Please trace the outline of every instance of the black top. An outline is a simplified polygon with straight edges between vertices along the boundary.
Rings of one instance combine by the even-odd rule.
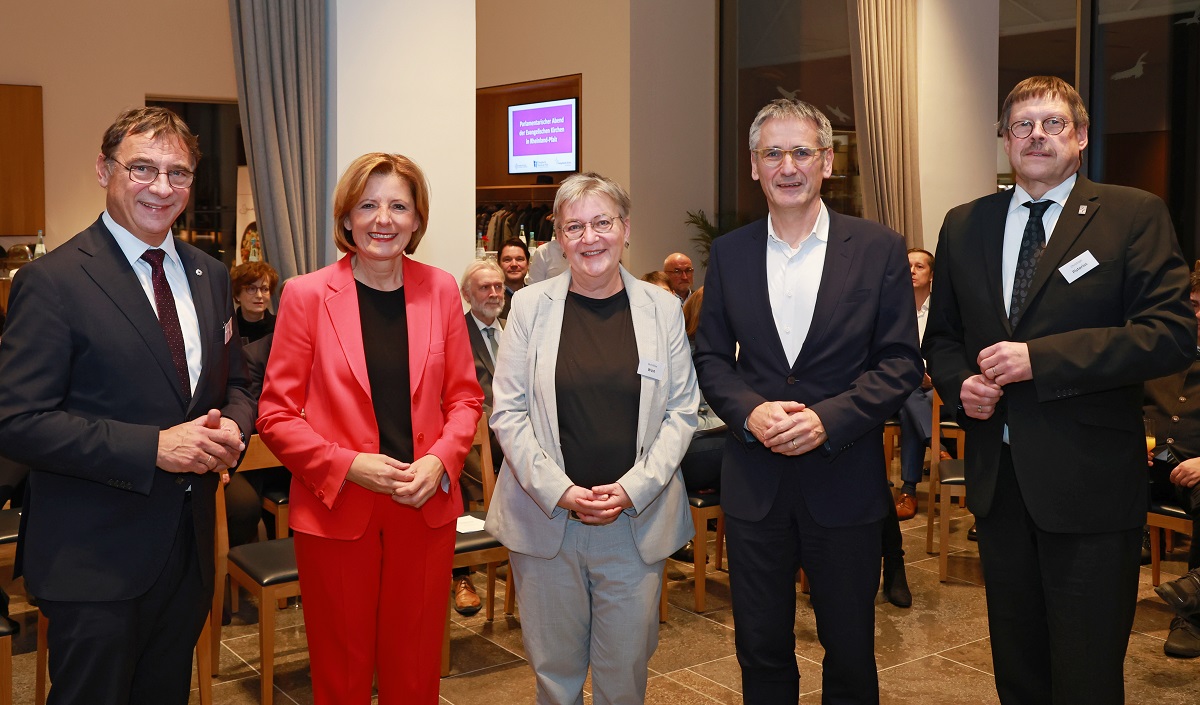
[[[276,318],[270,311],[265,311],[263,318],[255,322],[249,322],[245,319],[241,308],[237,308],[237,321],[239,334],[242,339],[243,345],[254,342],[273,332]]]
[[[631,468],[637,456],[637,428],[640,394],[639,360],[629,301],[626,290],[604,299],[593,299],[569,292],[565,306],[555,378],[561,447],[568,476],[574,484],[586,488],[615,482]]]
[[[387,292],[373,289],[356,280],[365,356],[374,410],[380,434],[380,453],[403,462],[414,461],[407,321],[403,287]]]

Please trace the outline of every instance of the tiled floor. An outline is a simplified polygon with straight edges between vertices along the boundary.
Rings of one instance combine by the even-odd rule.
[[[932,705],[998,702],[992,679],[986,615],[976,545],[965,540],[971,517],[963,515],[952,522],[950,580],[942,585],[937,578],[937,558],[924,553],[924,512],[903,525],[909,582],[915,599],[912,609],[900,610],[879,599],[876,616],[876,648],[882,703]],[[707,612],[694,613],[690,567],[670,563],[669,620],[661,626],[659,649],[651,661],[647,702],[680,705],[695,703],[741,703],[739,675],[736,663],[727,574],[709,567]],[[442,702],[457,705],[534,702],[535,685],[532,672],[524,660],[518,619],[502,616],[503,588],[500,584],[496,621],[487,624],[482,613],[468,619],[456,615],[451,628],[451,676],[441,681]],[[1161,653],[1171,614],[1152,591],[1148,566],[1143,572],[1137,615],[1126,662],[1127,702],[1190,705],[1200,702],[1200,662],[1167,658]],[[224,628],[220,678],[213,687],[217,705],[258,703],[258,645],[255,607],[245,599],[231,626]],[[278,613],[275,702],[284,705],[313,703],[308,681],[306,644],[301,610],[294,608]],[[802,702],[820,702],[821,652],[808,599],[801,594],[796,612],[797,659],[801,673]],[[32,703],[34,667],[34,612],[26,605],[19,582],[11,586],[13,615],[25,625],[14,646],[14,702]],[[1187,550],[1177,548],[1164,568],[1168,580],[1182,569]],[[0,574],[8,574],[12,552],[0,554]],[[476,576],[476,586],[483,587],[483,578]],[[200,702],[194,689],[191,703]]]

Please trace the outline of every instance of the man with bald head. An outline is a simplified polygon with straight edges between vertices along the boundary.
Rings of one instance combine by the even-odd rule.
[[[671,289],[681,301],[685,301],[690,294],[693,281],[694,271],[691,259],[685,254],[677,252],[668,256],[664,261],[663,270],[670,280]]]

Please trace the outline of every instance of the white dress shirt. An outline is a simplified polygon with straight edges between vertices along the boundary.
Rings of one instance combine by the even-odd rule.
[[[814,313],[816,300],[822,276],[829,233],[829,216],[823,201],[813,229],[794,249],[776,235],[771,216],[767,218],[768,238],[766,252],[767,284],[773,318],[788,361],[794,365],[809,331]]]
[[[1025,202],[1035,200],[1020,185],[1013,187],[1013,194],[1008,208],[1003,240],[1002,263],[1003,299],[1006,314],[1009,310],[1021,243],[1030,212],[1029,208],[1022,207]],[[1070,178],[1047,192],[1040,200],[1050,200],[1054,202],[1043,214],[1042,221],[1048,243],[1065,204],[1077,180],[1077,175],[1073,174]]]
[[[173,234],[169,233],[159,248],[165,252],[163,268],[174,298],[184,342],[191,390],[195,391],[202,366],[201,340],[198,317],[188,281],[181,259],[175,247]],[[141,259],[142,254],[151,248],[115,221],[106,210],[101,217],[130,264],[156,314],[157,310],[152,281],[152,269],[149,263]]]

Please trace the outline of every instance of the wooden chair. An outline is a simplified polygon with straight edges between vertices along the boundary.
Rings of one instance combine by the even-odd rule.
[[[956,495],[965,503],[965,462],[962,458],[951,460],[941,460],[939,449],[944,425],[940,422],[941,400],[935,390],[932,407],[932,422],[929,489],[927,503],[927,528],[926,547],[927,553],[933,553],[933,541],[935,517],[938,524],[939,542],[939,580],[945,582],[948,577],[949,533],[951,498]],[[959,455],[964,455],[961,444]]]
[[[300,595],[300,589],[292,538],[286,538],[251,543],[229,549],[223,484],[217,492],[216,533],[216,574],[214,580],[214,595],[210,623],[214,637],[211,643],[211,659],[213,676],[219,673],[220,630],[219,621],[223,605],[223,591],[226,575],[230,580],[231,594],[241,587],[256,595],[259,607],[259,635],[261,662],[260,703],[270,705],[273,700],[274,641],[275,637],[275,606],[286,607],[288,598]],[[251,437],[239,471],[243,472],[276,467],[282,465],[256,434]]]
[[[486,621],[493,621],[496,577],[498,565],[508,559],[508,550],[499,541],[483,530],[467,533],[456,533],[455,552],[453,567],[458,568],[487,564],[487,583],[485,605]],[[466,511],[463,516],[469,515],[482,520],[486,518],[486,511],[490,504],[496,481],[488,420],[488,414],[484,413],[480,418],[473,444],[480,447],[480,474],[482,479],[484,498],[484,512]],[[449,595],[447,603],[442,652],[441,673],[443,677],[449,675],[450,622],[453,605],[453,595]],[[515,597],[515,579],[512,564],[509,563],[505,602],[505,614],[512,614]]]
[[[708,527],[709,520],[716,519],[717,523],[714,562],[717,570],[723,570],[725,531],[725,517],[720,505],[720,492],[704,493],[688,492],[689,506],[694,527],[693,548],[694,603],[696,612],[705,612],[706,598],[706,573],[707,544],[709,532]],[[667,574],[664,566],[663,586],[660,604],[660,622],[667,622]],[[725,433],[723,427],[720,432]]]
[[[899,477],[899,470],[896,470],[895,476],[893,476],[893,466],[896,453],[900,438],[900,422],[898,416],[893,416],[884,422],[884,431],[883,436],[885,459],[885,474],[892,482],[894,487]]]
[[[1152,498],[1146,520],[1150,536],[1152,581],[1153,586],[1158,586],[1160,582],[1161,562],[1162,558],[1160,544],[1160,530],[1166,530],[1168,538],[1174,530],[1191,535],[1193,528],[1193,523],[1189,515],[1180,507],[1174,504],[1159,502]]]

